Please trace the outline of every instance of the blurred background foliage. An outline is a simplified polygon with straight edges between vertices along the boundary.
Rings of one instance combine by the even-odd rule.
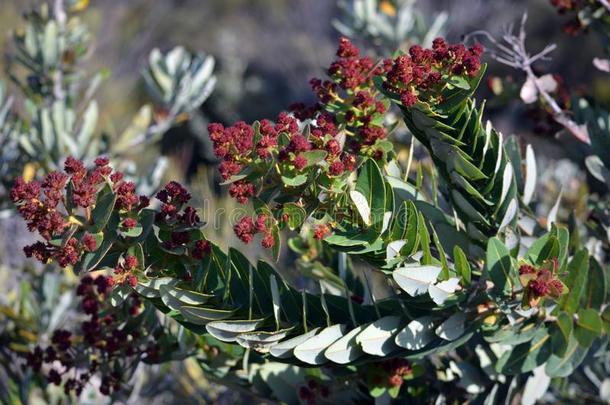
[[[232,232],[232,218],[211,216],[218,208],[231,213],[236,205],[218,185],[219,180],[206,128],[209,122],[233,123],[238,120],[273,119],[292,102],[314,100],[307,81],[311,77],[323,75],[323,69],[333,58],[339,33],[336,28],[346,19],[340,2],[328,0],[81,0],[76,3],[82,10],[81,17],[94,37],[92,50],[83,67],[89,71],[105,71],[112,78],[104,82],[97,95],[100,114],[99,129],[115,140],[137,113],[141,105],[148,100],[140,74],[152,49],[158,47],[164,52],[179,44],[189,50],[213,55],[216,60],[217,87],[200,110],[165,134],[157,150],[132,157],[144,168],[158,159],[158,153],[170,159],[165,178],[187,181],[195,198],[194,205],[204,207],[203,218],[214,226],[207,229],[207,236],[222,247],[238,246],[252,259],[257,259],[261,249],[241,245]],[[444,12],[447,18],[442,27],[449,41],[454,42],[474,30],[486,30],[496,37],[527,10],[529,14],[528,38],[531,49],[540,49],[549,43],[560,43],[549,62],[540,64],[541,73],[561,74],[561,81],[574,92],[594,96],[602,106],[610,107],[610,76],[594,67],[592,59],[604,56],[604,44],[590,36],[567,36],[561,28],[565,18],[558,14],[548,0],[420,0],[416,6],[424,21],[431,22]],[[584,168],[584,156],[575,148],[565,148],[566,137],[555,136],[559,130],[536,106],[524,105],[517,96],[525,78],[521,73],[490,60],[488,86],[482,86],[480,97],[488,98],[487,116],[506,135],[515,134],[534,145],[541,169],[539,180],[542,212],[548,212],[562,188],[564,201],[560,215],[565,221],[571,212],[583,213],[587,187],[596,186]],[[147,401],[151,403],[190,402],[234,403],[240,392],[210,387],[198,367],[189,362],[146,367],[148,371],[139,374],[138,393],[125,401]],[[21,284],[11,276],[11,269],[23,266],[21,247],[26,244],[21,223],[9,220],[1,222],[0,285],[11,285],[12,292],[0,300],[2,304],[19,296],[19,289],[40,287]],[[19,27],[21,14],[32,7],[34,0],[0,0],[0,43],[10,63],[12,29]],[[41,325],[51,330],[52,313],[63,299],[59,296],[42,298],[45,308],[18,307],[24,317],[49,311]],[[297,275],[292,256],[284,254],[280,269],[293,278]],[[371,52],[384,53],[364,36],[356,35],[355,42]],[[391,17],[397,12],[397,3],[384,0],[380,11]],[[28,271],[40,274],[41,270],[28,265]],[[8,82],[5,72],[0,70],[0,79]],[[415,38],[424,39],[426,32],[418,32]],[[62,294],[69,294],[69,288],[58,289]],[[44,279],[41,284],[59,282]],[[21,334],[27,344],[28,333]]]

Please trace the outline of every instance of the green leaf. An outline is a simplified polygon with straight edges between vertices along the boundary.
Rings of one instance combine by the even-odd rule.
[[[547,243],[549,239],[552,235],[552,233],[547,233],[532,243],[527,252],[526,256],[532,264],[541,264],[544,259],[539,259],[541,252]]]
[[[313,166],[322,161],[326,158],[327,154],[327,152],[323,150],[312,150],[310,151],[302,152],[301,155],[307,159],[307,163],[305,167],[309,167]]]
[[[84,254],[82,258],[74,265],[73,270],[75,274],[79,274],[83,272],[87,272],[95,270],[105,257],[111,248],[116,238],[111,235],[106,235],[104,239],[102,244],[96,251]]]
[[[180,306],[179,311],[184,318],[190,322],[197,325],[204,325],[211,321],[223,320],[229,318],[234,314],[235,310],[222,310],[214,308],[208,308],[188,306]]]
[[[185,305],[201,305],[205,304],[208,300],[214,297],[214,295],[205,294],[176,287],[175,285],[169,283],[160,286],[159,289],[161,297],[168,295],[176,299]]]
[[[471,281],[471,269],[465,254],[463,250],[459,246],[455,245],[453,251],[455,267],[456,272],[460,275],[465,285],[470,285]]]
[[[382,396],[386,391],[387,390],[385,386],[376,386],[372,388],[371,388],[369,392],[370,395],[374,398],[378,398]]]
[[[606,334],[610,335],[610,306],[606,306],[601,316],[603,324],[603,328],[604,328]]]
[[[573,373],[575,369],[579,366],[584,359],[588,350],[579,345],[575,337],[572,335],[565,353],[561,356],[554,354],[550,356],[545,367],[545,373],[552,378],[563,378],[567,377]]]
[[[424,316],[413,320],[403,329],[396,335],[395,342],[398,346],[411,350],[420,350],[437,338],[434,332],[435,328],[435,319],[431,316]]]
[[[571,315],[577,312],[587,284],[587,279],[589,267],[589,257],[587,249],[582,249],[575,254],[568,266],[568,275],[564,282],[570,292],[569,294],[565,294],[559,301],[559,307]]]
[[[564,356],[569,344],[572,335],[573,325],[572,317],[565,312],[561,312],[557,317],[556,323],[551,326],[550,332],[552,340],[553,354],[560,356]]]
[[[173,285],[178,284],[179,280],[169,277],[163,277],[161,278],[155,278],[143,281],[139,281],[135,288],[136,292],[141,295],[147,298],[160,298],[160,287],[164,285]]]
[[[336,324],[323,329],[319,333],[300,344],[293,349],[293,355],[298,359],[308,364],[315,365],[319,365],[328,361],[324,354],[325,350],[344,335],[345,329],[345,325],[340,324]]]
[[[581,305],[587,308],[591,308],[599,310],[605,301],[607,292],[607,278],[606,273],[598,261],[591,257],[587,281],[587,285],[584,292]]]
[[[274,243],[272,249],[273,258],[276,263],[279,259],[280,254],[281,250],[281,239],[278,225],[274,222],[271,228],[272,236],[273,234]]]
[[[89,229],[90,233],[97,233],[103,230],[108,222],[113,211],[117,196],[110,190],[109,186],[106,186],[105,192],[101,193],[101,196],[99,196],[91,215],[93,223]]]
[[[593,309],[590,308],[586,309],[581,309],[578,313],[578,318],[574,334],[579,344],[584,347],[587,348],[591,346],[594,340],[602,334],[602,321],[597,311]]]
[[[331,361],[338,364],[347,364],[359,358],[364,354],[356,341],[356,336],[363,330],[364,326],[358,326],[350,331],[334,343],[327,348],[324,352],[325,357]]]
[[[129,229],[125,229],[123,230],[119,229],[119,234],[123,237],[128,237],[133,238],[138,237],[142,234],[143,230],[143,226],[139,223],[134,227]]]
[[[282,215],[286,217],[287,221],[286,222],[290,230],[295,230],[299,228],[303,223],[306,218],[306,211],[300,206],[294,203],[285,203],[282,209]]]
[[[113,307],[117,307],[121,305],[129,296],[132,292],[132,289],[127,285],[119,285],[113,289],[110,295],[110,302]]]
[[[403,240],[406,242],[402,247],[400,251],[404,256],[409,256],[415,253],[419,243],[418,222],[418,215],[416,207],[412,201],[405,201],[400,207],[398,212],[394,217],[391,227],[391,240],[395,241],[399,240]]]
[[[383,226],[385,209],[385,185],[382,174],[375,161],[371,159],[367,159],[362,165],[356,182],[355,191],[361,194],[364,198],[368,205],[370,213],[370,218],[368,223],[364,217],[366,223],[378,232],[380,232]],[[359,207],[359,213],[363,214]]]
[[[364,329],[356,338],[356,342],[360,344],[363,351],[369,354],[379,356],[385,356],[394,351],[397,347],[394,341],[394,337],[402,323],[401,317],[395,316],[385,316],[368,325]]]
[[[271,348],[270,353],[272,356],[283,359],[289,358],[293,355],[293,351],[295,347],[308,340],[312,337],[316,335],[320,328],[315,328],[303,334],[287,340],[281,342]]]
[[[266,353],[280,341],[284,339],[293,329],[293,327],[289,328],[276,331],[268,331],[244,333],[237,336],[237,343],[243,347],[255,350],[261,353]]]
[[[331,235],[324,239],[324,242],[332,246],[339,247],[352,247],[363,246],[374,242],[377,237],[376,232],[372,231],[364,232],[357,228],[346,231],[336,231]]]
[[[550,236],[540,251],[537,259],[536,264],[542,264],[546,260],[554,259],[559,257],[560,251],[560,244],[558,238],[555,236]]]
[[[260,318],[262,319],[248,320],[225,320],[209,322],[206,326],[206,331],[219,340],[226,342],[232,342],[236,341],[237,336],[242,333],[251,332],[255,330],[263,324],[266,318]]]
[[[457,312],[451,316],[438,326],[435,330],[435,334],[444,340],[450,341],[454,341],[461,337],[464,333],[466,329],[466,324],[465,326],[466,318],[464,312]]]
[[[495,237],[490,239],[487,246],[486,263],[486,271],[494,285],[494,290],[498,293],[502,293],[507,296],[512,294],[514,280],[516,276],[515,271],[512,265],[510,254],[504,243]]]
[[[396,399],[400,393],[401,385],[396,385],[398,386],[393,386],[389,388],[388,389],[388,393],[391,398]]]
[[[281,175],[281,179],[283,183],[283,184],[289,187],[297,187],[301,186],[307,182],[307,175],[303,174],[298,174],[294,176]]]
[[[530,372],[547,361],[551,354],[551,349],[550,336],[545,328],[541,327],[536,333],[533,339],[529,342],[521,344],[503,354],[496,364],[496,371],[508,375],[513,375]]]
[[[429,232],[426,225],[426,222],[422,213],[423,212],[418,212],[418,223],[417,227],[419,231],[420,241],[420,245],[422,249],[423,253],[421,264],[427,265],[432,263],[432,256],[430,247],[431,241]]]
[[[471,88],[470,83],[464,77],[460,76],[451,76],[448,81],[448,83],[458,88],[465,90],[470,90]]]
[[[437,249],[442,269],[440,279],[443,280],[448,280],[450,276],[449,271],[448,263],[447,259],[446,254],[440,241],[437,232],[431,224],[434,245]]]

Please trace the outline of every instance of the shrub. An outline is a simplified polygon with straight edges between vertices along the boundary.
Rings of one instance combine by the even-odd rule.
[[[341,38],[327,78],[310,80],[316,103],[293,105],[275,119],[226,126],[213,122],[208,129],[221,176],[232,197],[249,209],[233,227],[242,243],[259,242],[277,261],[283,253],[281,236],[292,232],[288,245],[309,277],[308,285],[296,285],[263,259],[253,264],[236,247],[224,251],[204,234],[205,224],[186,187],[172,180],[150,199],[104,157],[90,163],[68,156],[60,169],[48,172],[41,180],[18,179],[9,195],[28,227],[42,238],[24,251],[44,263],[55,262],[83,276],[77,291],[87,318],[79,332],[55,331],[48,347],[36,347],[28,356],[29,366],[45,375],[47,380],[77,394],[94,372],[101,375],[100,393],[108,394],[121,388],[121,371],[136,358],[152,363],[194,356],[204,372],[224,383],[247,387],[252,394],[287,402],[368,401],[385,395],[414,403],[519,400],[531,404],[543,396],[553,379],[555,398],[561,398],[559,379],[572,376],[587,357],[606,356],[610,311],[608,307],[607,266],[603,256],[590,247],[609,248],[599,231],[607,225],[603,216],[595,216],[585,225],[573,218],[566,226],[557,220],[557,204],[545,218],[535,215],[536,161],[531,145],[522,150],[515,138],[505,139],[489,121],[483,122],[483,106],[473,96],[485,74],[481,45],[450,44],[438,37],[429,49],[413,44],[408,52],[380,60],[365,55],[349,39]],[[389,136],[396,127],[395,112],[432,159],[429,167],[418,164],[416,178],[411,180],[412,152],[405,166]],[[583,108],[593,119],[588,127],[593,145],[604,145],[609,137],[603,111]],[[601,147],[587,162],[596,178],[607,182],[605,153]],[[528,73],[530,59],[514,62]],[[151,69],[164,67],[153,54]],[[149,83],[161,82],[154,72],[147,75]],[[162,103],[185,98],[157,96]],[[602,197],[598,201],[603,212],[608,202]],[[192,93],[187,99],[203,100]]]

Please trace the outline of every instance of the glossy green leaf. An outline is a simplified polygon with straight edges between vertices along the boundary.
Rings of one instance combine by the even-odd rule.
[[[496,365],[496,371],[500,372],[507,375],[513,375],[530,372],[547,361],[551,354],[551,349],[550,336],[545,328],[539,328],[534,337],[531,341],[519,345],[505,352],[498,361]]]
[[[397,347],[394,341],[394,336],[398,331],[402,323],[401,317],[395,316],[385,316],[366,326],[360,334],[356,338],[356,342],[360,344],[363,351],[369,354],[379,356],[385,356],[394,351]]]
[[[266,318],[250,320],[229,320],[213,321],[206,324],[206,331],[219,340],[226,342],[234,342],[239,334],[247,332],[251,332],[255,330],[263,324]]]
[[[282,215],[288,218],[286,222],[290,230],[295,230],[299,228],[303,223],[306,218],[306,213],[304,209],[300,206],[294,203],[285,203],[282,208]]]
[[[324,352],[325,357],[332,362],[339,364],[347,364],[357,359],[363,355],[363,353],[356,341],[356,336],[363,330],[364,326],[358,326],[350,331],[328,347]]]
[[[293,356],[293,352],[294,348],[308,340],[319,332],[321,328],[315,328],[303,334],[287,340],[281,342],[273,346],[270,351],[270,354],[275,357],[283,359]]]
[[[489,240],[487,245],[486,264],[485,268],[489,278],[494,284],[494,290],[498,293],[502,293],[505,295],[511,295],[514,287],[514,280],[516,276],[515,272],[509,252],[504,243],[495,237]]]
[[[327,327],[321,330],[319,333],[300,344],[293,349],[293,355],[298,359],[308,364],[315,365],[319,365],[328,361],[324,354],[325,350],[344,335],[345,329],[345,325],[338,324]]]
[[[99,196],[95,206],[91,214],[92,221],[93,223],[90,228],[90,233],[97,233],[103,230],[108,222],[112,213],[117,197],[115,193],[107,189],[107,191]]]
[[[180,306],[178,310],[188,321],[198,325],[204,325],[211,321],[223,320],[230,318],[234,314],[235,310],[222,310],[214,308],[208,308],[188,306]]]
[[[607,285],[608,282],[606,273],[598,261],[591,257],[587,279],[587,285],[582,296],[582,300],[581,305],[585,308],[591,308],[599,310],[605,302],[608,288]]]
[[[599,313],[595,310],[590,308],[585,309],[578,310],[578,317],[575,329],[574,330],[574,335],[580,345],[586,348],[590,347],[595,339],[600,336],[601,336],[603,327]]]
[[[454,248],[453,252],[456,272],[461,276],[463,282],[467,287],[471,282],[471,268],[466,256],[464,252],[457,244]]]
[[[571,293],[562,296],[559,302],[559,306],[570,315],[577,312],[586,287],[589,268],[589,257],[588,252],[585,248],[576,253],[569,264],[567,269],[568,273],[567,278],[563,281]]]

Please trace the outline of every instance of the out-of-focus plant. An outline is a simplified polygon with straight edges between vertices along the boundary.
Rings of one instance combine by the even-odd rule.
[[[598,34],[607,53],[610,51],[610,31],[609,27],[610,19],[610,2],[607,0],[550,0],[551,4],[562,14],[566,14],[571,17],[569,21],[564,24],[563,31],[568,34],[575,36],[591,30]]]
[[[343,35],[350,38],[362,40],[377,48],[381,55],[389,55],[399,49],[405,49],[414,44],[419,44],[423,46],[431,46],[433,39],[443,34],[448,15],[445,11],[439,14],[430,22],[416,7],[417,0],[339,0],[338,4],[343,16],[333,22],[334,27]]]
[[[306,244],[323,246],[330,254],[309,270],[314,288],[294,287],[267,262],[250,263],[237,248],[224,251],[204,237],[202,219],[190,204],[190,192],[173,181],[155,195],[160,207],[156,208],[102,158],[89,168],[79,160],[67,158],[63,172],[50,172],[41,183],[19,180],[10,194],[20,213],[42,240],[26,248],[26,253],[44,262],[55,261],[78,272],[111,271],[110,303],[117,306],[136,294],[197,342],[195,357],[205,372],[227,384],[250,388],[251,393],[288,402],[365,401],[382,396],[422,402],[513,401],[532,403],[543,396],[552,378],[568,377],[591,351],[607,344],[609,327],[607,275],[603,265],[582,241],[596,236],[578,224],[560,225],[555,212],[539,219],[530,208],[536,192],[536,163],[533,149],[527,146],[524,158],[515,139],[505,140],[490,122],[483,122],[483,107],[472,97],[486,71],[480,62],[481,46],[467,47],[436,38],[431,49],[414,46],[406,53],[381,62],[360,55],[360,50],[343,37],[327,80],[314,79],[311,83],[318,99],[316,105],[296,105],[273,122],[237,123],[229,127],[210,124],[210,136],[231,196],[251,210],[233,227],[238,238],[250,244],[258,234],[277,260],[282,251],[280,231],[299,231]],[[410,163],[402,167],[387,136],[392,129],[383,117],[396,107],[410,130],[433,158],[428,189],[421,164],[414,179],[410,179]],[[373,276],[387,287],[383,293],[369,282]],[[309,251],[296,241],[290,245],[299,253]]]
[[[139,151],[153,148],[162,135],[176,123],[184,119],[204,102],[213,88],[215,79],[212,73],[214,62],[210,56],[192,54],[179,47],[165,54],[157,50],[151,53],[150,64],[145,71],[147,88],[157,104],[144,106],[131,125],[116,139],[100,131],[98,106],[94,98],[96,91],[108,76],[108,72],[103,71],[91,76],[83,70],[83,63],[92,51],[91,36],[78,14],[87,8],[87,2],[55,0],[41,3],[36,9],[25,14],[25,25],[14,32],[14,53],[9,55],[8,73],[14,87],[20,92],[12,97],[5,83],[0,83],[0,201],[5,223],[16,222],[13,206],[9,204],[8,191],[19,176],[29,181],[61,167],[69,155],[91,162],[97,155],[106,155],[130,177],[135,179],[138,190],[149,194],[156,190],[163,175],[165,160],[160,157],[146,173],[138,169],[134,159]],[[88,384],[90,375],[86,366],[99,370],[93,365],[101,358],[114,359],[99,366],[117,369],[101,371],[106,380],[105,387],[117,387],[113,373],[133,374],[145,347],[96,352],[96,348],[108,350],[113,340],[133,343],[146,337],[137,333],[159,331],[157,316],[138,304],[131,309],[149,313],[136,320],[123,318],[130,312],[111,310],[108,302],[99,301],[99,312],[84,302],[78,304],[72,291],[76,280],[59,274],[53,275],[52,264],[40,268],[25,264],[21,272],[11,268],[5,258],[13,252],[3,252],[0,275],[3,279],[0,324],[2,385],[0,391],[3,401],[29,403],[33,391],[48,402],[60,395],[28,370],[23,371],[23,359],[33,343],[50,344],[43,355],[39,350],[29,359],[31,365],[61,361],[61,367],[75,371],[65,393],[80,393]],[[81,311],[93,317],[82,326],[99,328],[73,332],[60,342],[55,342],[54,330],[75,325]],[[66,349],[63,357],[54,357],[52,352],[58,350],[58,345]],[[100,340],[92,343],[82,332],[90,338],[94,335]],[[113,326],[103,317],[113,317]]]
[[[15,161],[10,164],[13,175],[25,169],[30,176],[35,176],[37,170],[49,171],[61,167],[67,155],[90,161],[98,155],[107,155],[120,162],[125,171],[134,165],[125,159],[135,156],[136,151],[150,146],[179,119],[184,118],[203,103],[214,87],[215,79],[212,73],[214,62],[210,56],[190,54],[179,46],[165,55],[154,49],[144,74],[148,90],[158,104],[154,116],[151,106],[144,106],[129,128],[124,131],[118,139],[112,139],[98,130],[98,106],[93,96],[108,74],[101,71],[88,80],[81,70],[82,63],[90,51],[90,35],[76,14],[67,12],[63,1],[54,1],[26,14],[26,26],[14,33],[15,52],[8,67],[9,76],[26,98],[24,104],[25,116],[12,115],[14,129],[3,124],[4,131],[12,131],[2,138],[18,143],[20,152],[18,156],[7,150],[2,155],[9,160],[13,154]],[[158,168],[164,165],[162,158],[150,172],[156,177],[148,191],[152,192],[162,173]]]

